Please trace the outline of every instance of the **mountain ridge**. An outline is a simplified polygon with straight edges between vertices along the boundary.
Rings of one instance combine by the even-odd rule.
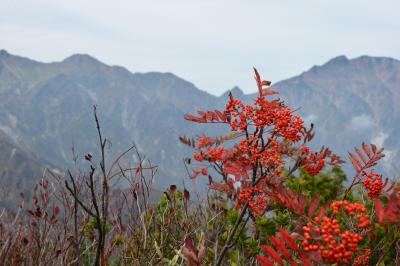
[[[97,148],[92,109],[93,104],[97,105],[104,134],[112,141],[111,156],[116,155],[134,141],[142,152],[160,166],[159,187],[188,180],[181,159],[192,154],[192,151],[178,142],[178,136],[184,134],[192,136],[207,133],[217,135],[229,133],[217,124],[214,128],[197,124],[191,124],[183,119],[184,114],[206,109],[224,109],[229,91],[245,102],[249,102],[256,97],[256,93],[246,94],[237,86],[219,96],[213,95],[197,88],[194,84],[168,72],[133,73],[123,67],[106,65],[90,55],[75,54],[59,62],[43,63],[17,56],[17,60],[5,50],[0,51],[0,113],[0,125],[20,143],[43,159],[64,167],[70,166],[72,142],[76,145],[80,158],[87,152],[95,153]],[[398,107],[394,103],[400,100],[400,60],[363,56],[352,59],[342,56],[338,56],[319,66],[315,66],[292,78],[275,83],[272,87],[280,92],[280,96],[294,109],[301,107],[298,112],[304,117],[306,123],[315,122],[317,130],[316,145],[327,144],[344,156],[352,146],[359,145],[361,141],[382,140],[382,144],[389,144],[395,148],[390,151],[393,157],[400,152],[400,144],[398,134],[400,119]]]

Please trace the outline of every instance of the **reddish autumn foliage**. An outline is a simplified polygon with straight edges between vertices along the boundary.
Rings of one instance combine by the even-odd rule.
[[[209,171],[206,172],[204,166],[198,170],[194,168],[192,178],[196,178],[199,172],[209,174],[210,188],[226,194],[229,199],[235,201],[234,206],[240,210],[240,216],[231,235],[235,235],[235,231],[242,222],[241,219],[247,215],[255,222],[257,217],[261,217],[270,211],[275,211],[277,203],[299,216],[293,222],[292,227],[297,228],[293,233],[297,235],[296,239],[284,230],[280,230],[280,235],[286,242],[274,235],[269,238],[270,245],[261,245],[261,249],[265,252],[265,256],[258,256],[257,260],[262,265],[284,265],[284,260],[295,266],[300,261],[305,265],[329,263],[346,264],[356,263],[362,265],[369,262],[371,252],[365,241],[375,240],[371,221],[375,218],[374,214],[361,203],[346,199],[353,196],[353,188],[360,184],[364,186],[370,199],[378,198],[393,189],[394,184],[385,190],[388,180],[383,183],[381,175],[371,170],[384,155],[383,148],[379,149],[373,144],[369,145],[363,144],[361,149],[355,148],[356,155],[349,153],[350,159],[357,173],[343,195],[337,195],[338,200],[321,206],[319,197],[311,199],[301,193],[290,190],[285,186],[285,179],[301,167],[311,176],[316,176],[328,166],[336,166],[345,162],[325,147],[316,152],[310,151],[308,144],[314,136],[313,127],[306,129],[303,124],[303,120],[278,98],[270,98],[279,92],[269,89],[270,82],[262,79],[255,69],[255,77],[259,95],[252,104],[245,104],[231,94],[224,111],[199,111],[199,116],[185,115],[185,119],[198,123],[218,123],[227,124],[232,132],[230,136],[215,138],[201,136],[197,140],[180,137],[181,141],[195,149],[194,158],[197,162],[208,165],[208,168],[213,169],[222,177],[222,183],[214,181]],[[384,221],[394,223],[398,222],[398,202],[398,192],[390,196],[392,200],[387,205],[385,209],[381,201],[375,201],[376,215],[380,224]],[[230,237],[226,246],[221,249],[221,257],[224,257],[227,247],[232,245]],[[301,240],[301,247],[295,246],[296,240]],[[227,141],[235,141],[232,145],[228,146]],[[346,200],[339,200],[340,196]],[[287,247],[284,243],[290,243]],[[217,263],[221,263],[221,258]]]
[[[327,149],[323,149],[319,152],[310,152],[306,144],[312,137],[312,132],[304,128],[302,119],[291,111],[291,109],[278,99],[268,99],[267,96],[278,93],[269,89],[270,81],[263,81],[255,69],[255,77],[259,93],[253,105],[243,103],[230,94],[225,110],[217,111],[199,112],[200,116],[186,115],[185,119],[199,123],[224,123],[229,125],[233,134],[218,141],[206,136],[198,137],[196,146],[194,139],[190,140],[185,137],[181,137],[181,141],[195,148],[194,159],[199,162],[206,162],[210,164],[222,174],[224,182],[233,189],[233,183],[228,181],[228,175],[234,176],[236,182],[240,182],[242,192],[239,192],[237,206],[243,206],[242,202],[247,202],[255,216],[262,215],[268,206],[267,201],[259,194],[267,195],[274,186],[278,186],[284,179],[281,175],[281,170],[287,166],[287,160],[292,160],[294,164],[292,171],[302,166],[313,175],[317,174],[324,168],[326,160],[330,159],[328,164],[333,165],[341,164],[341,160]],[[221,145],[227,140],[238,139],[236,144],[229,148]],[[196,177],[200,171],[194,170],[192,178]],[[200,172],[205,175],[205,170],[201,167]],[[302,140],[303,144],[298,144]]]

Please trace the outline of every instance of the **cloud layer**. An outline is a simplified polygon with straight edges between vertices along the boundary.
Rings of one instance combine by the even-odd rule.
[[[133,71],[159,71],[172,72],[193,82],[201,88],[215,94],[219,94],[237,84],[246,92],[255,91],[251,70],[252,66],[257,66],[265,76],[275,81],[300,73],[315,64],[320,64],[337,55],[342,54],[353,57],[365,54],[376,56],[387,56],[400,58],[400,39],[397,34],[400,30],[400,18],[397,13],[400,8],[400,2],[395,0],[367,1],[356,0],[352,1],[339,0],[275,1],[256,0],[252,1],[227,0],[215,1],[208,0],[198,1],[191,0],[147,1],[42,0],[34,1],[21,0],[15,1],[5,0],[0,2],[0,49],[6,49],[10,52],[49,62],[60,60],[74,53],[89,53],[107,63],[122,65]]]

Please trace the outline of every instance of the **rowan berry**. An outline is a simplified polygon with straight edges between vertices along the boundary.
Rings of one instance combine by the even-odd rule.
[[[249,187],[241,190],[239,194],[238,199],[239,207],[243,204],[248,203],[253,215],[256,217],[262,215],[265,211],[266,208],[268,204],[268,199],[267,201],[266,193],[263,189],[255,187]]]
[[[316,216],[313,220],[314,224],[308,222],[303,228],[303,235],[305,239],[302,244],[305,251],[318,251],[323,259],[330,263],[347,264],[351,261],[354,253],[358,251],[358,243],[364,238],[356,232],[352,232],[349,230],[342,231],[343,225],[334,217],[325,216],[321,219]],[[340,214],[340,210],[343,209],[344,211],[343,215],[347,214],[350,217],[356,218],[358,223],[357,227],[361,229],[369,226],[370,222],[369,217],[365,215],[366,211],[365,206],[359,203],[352,203],[346,200],[333,202],[331,205],[332,211],[332,215],[336,216]]]
[[[383,188],[383,184],[381,176],[377,173],[374,172],[370,173],[363,173],[364,177],[364,181],[363,182],[364,186],[368,192],[368,194],[369,198],[373,199],[377,197],[381,194]]]

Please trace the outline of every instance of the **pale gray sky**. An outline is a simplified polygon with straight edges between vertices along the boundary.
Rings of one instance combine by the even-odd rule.
[[[321,64],[333,57],[343,54],[351,58],[363,55],[384,56],[400,58],[400,0],[394,0],[261,0],[161,0],[157,1],[83,0],[0,0],[0,49],[6,49],[11,53],[29,57],[44,62],[58,61],[74,53],[88,53],[108,64],[123,66],[134,72],[160,71],[173,73],[193,83],[201,89],[217,95],[238,84],[246,93],[255,91],[252,66],[256,66],[265,77],[275,82],[298,74],[316,64]]]

